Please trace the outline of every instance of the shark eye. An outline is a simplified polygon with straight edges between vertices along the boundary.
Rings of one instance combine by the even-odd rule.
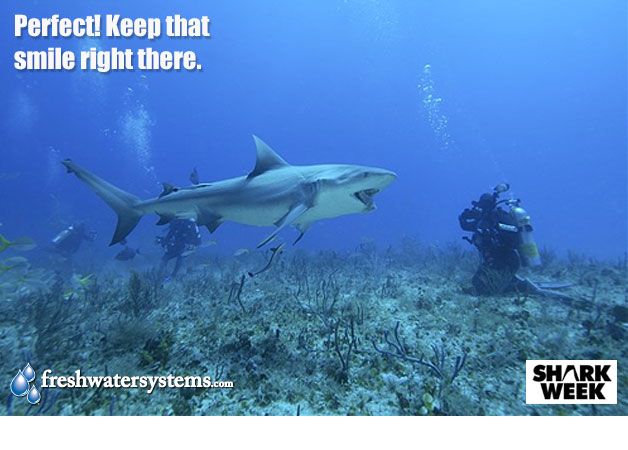
[[[370,174],[368,172],[364,172],[366,173],[363,173],[363,177],[365,178],[369,176]]]

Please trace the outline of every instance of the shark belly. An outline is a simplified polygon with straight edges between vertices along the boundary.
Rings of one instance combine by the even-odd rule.
[[[345,215],[365,212],[363,205],[359,204],[348,195],[340,196],[328,192],[322,191],[317,196],[315,204],[302,215],[295,223],[300,224],[309,224],[319,220],[333,218]]]
[[[284,216],[289,210],[287,205],[283,205],[259,203],[246,205],[234,203],[234,204],[224,206],[218,209],[223,220],[230,221],[246,225],[257,226],[272,226]]]

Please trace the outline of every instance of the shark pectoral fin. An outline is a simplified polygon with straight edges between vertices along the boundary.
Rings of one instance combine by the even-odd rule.
[[[303,237],[305,233],[309,228],[311,224],[309,223],[303,223],[301,224],[297,224],[296,227],[300,233],[299,235],[293,243],[293,245],[296,245]]]
[[[262,247],[268,243],[274,240],[277,236],[277,231],[274,232],[262,241],[257,245],[257,248],[261,248]]]
[[[247,178],[249,179],[261,174],[269,170],[284,166],[289,166],[289,164],[260,139],[254,135],[253,137],[255,141],[257,154],[255,168],[248,174]]]
[[[298,218],[306,212],[310,207],[303,203],[298,203],[281,219],[276,223],[277,229],[270,235],[265,239],[258,244],[257,249],[263,246],[275,238],[278,234],[285,226],[293,224]]]
[[[159,218],[158,222],[155,224],[159,226],[168,224],[169,223],[175,218],[175,215],[167,214],[158,214]]]
[[[221,220],[217,220],[213,222],[205,225],[210,233],[214,233],[218,227],[222,224],[222,222]]]
[[[212,233],[222,224],[222,217],[208,210],[201,209],[197,213],[197,217],[196,221],[198,225],[206,226],[209,232]]]

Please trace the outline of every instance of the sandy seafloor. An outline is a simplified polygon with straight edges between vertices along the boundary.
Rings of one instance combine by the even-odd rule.
[[[244,252],[238,256],[218,256],[208,251],[189,258],[177,279],[163,285],[158,281],[151,261],[74,263],[66,261],[44,269],[32,261],[0,275],[0,369],[7,388],[0,414],[91,415],[600,415],[625,415],[628,411],[628,377],[623,368],[628,364],[626,260],[602,262],[572,253],[559,260],[546,250],[544,267],[527,274],[536,280],[574,283],[564,291],[572,300],[540,298],[513,293],[481,298],[472,293],[469,282],[478,260],[475,254],[454,244],[440,248],[405,239],[398,245],[384,250],[367,241],[352,252],[286,250],[268,271],[251,278],[245,272],[263,267],[268,253]],[[618,359],[618,405],[525,405],[525,363],[526,359]],[[30,408],[24,398],[12,398],[8,383],[27,360],[38,371],[49,368],[57,375],[69,375],[79,368],[84,375],[208,375],[215,379],[234,381],[234,389],[157,389],[150,395],[139,389],[44,389],[41,405]],[[396,343],[392,334],[397,322],[400,342],[406,355],[434,364],[439,372],[423,364],[380,354],[374,348],[393,350],[384,339]],[[450,378],[465,354],[465,361],[454,380]],[[245,281],[238,296],[242,274]]]

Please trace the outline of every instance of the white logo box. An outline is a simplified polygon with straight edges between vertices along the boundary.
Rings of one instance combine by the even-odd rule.
[[[526,360],[526,404],[617,404],[617,360]],[[587,384],[586,389],[588,393],[590,387],[589,383],[604,383],[604,387],[599,390],[605,398],[603,399],[591,399],[587,398],[569,399],[564,398],[566,393],[561,390],[559,398],[545,398],[543,391],[542,384],[544,383],[557,385],[560,381],[534,381],[535,374],[534,369],[539,365],[551,365],[555,367],[560,366],[563,373],[564,379],[561,383],[578,383]],[[606,373],[611,381],[600,380],[592,381],[576,380],[576,374],[579,374],[582,366],[604,366],[606,365],[610,366]],[[568,366],[574,366],[576,373],[570,369],[565,375]],[[556,389],[559,386],[552,386]],[[595,371],[592,376],[595,377]]]

